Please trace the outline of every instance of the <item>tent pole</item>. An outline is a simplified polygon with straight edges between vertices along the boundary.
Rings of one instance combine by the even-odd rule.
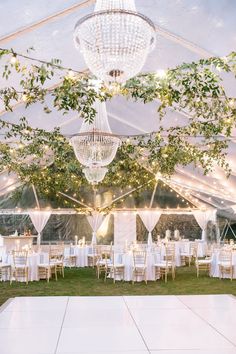
[[[32,184],[32,187],[33,191],[37,206],[38,209],[40,209],[40,206],[37,194],[34,184]]]
[[[152,207],[155,195],[158,183],[158,180],[156,184],[155,184],[151,199],[149,207],[150,210]]]

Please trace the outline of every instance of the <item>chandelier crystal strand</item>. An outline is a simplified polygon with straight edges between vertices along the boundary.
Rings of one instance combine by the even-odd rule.
[[[120,144],[120,139],[116,136],[112,134],[109,124],[107,115],[106,106],[104,102],[99,102],[97,101],[94,106],[97,113],[92,123],[87,122],[83,121],[79,134],[71,139],[71,143],[73,147],[76,156],[78,160],[83,166],[92,167],[103,167],[109,165],[113,160],[116,154],[118,148]]]
[[[87,167],[83,169],[83,173],[84,173],[86,178],[88,182],[94,185],[95,185],[101,182],[104,178],[108,170],[107,168],[103,167],[98,167],[94,166],[92,167]]]
[[[87,65],[93,74],[98,78],[106,82],[116,82],[123,83],[140,72],[150,51],[154,47],[156,38],[155,31],[155,27],[151,20],[145,16],[136,12],[134,1],[110,0],[98,0],[95,7],[95,12],[86,16],[77,22],[75,27],[74,38],[75,44],[81,51]]]

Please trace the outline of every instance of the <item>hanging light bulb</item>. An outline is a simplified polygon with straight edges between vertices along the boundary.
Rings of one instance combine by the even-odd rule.
[[[154,48],[156,40],[155,27],[153,23],[150,19],[136,11],[135,0],[97,0],[94,13],[88,15],[79,20],[75,26],[74,37],[75,46],[80,49],[89,68],[96,77],[106,82],[117,82],[121,83],[138,74],[144,65],[149,52]]]
[[[118,148],[121,142],[119,138],[112,133],[109,125],[105,103],[103,102],[96,101],[94,107],[97,113],[92,123],[84,121],[81,127],[80,131],[78,135],[73,137],[70,141],[73,147],[76,156],[79,162],[83,165],[89,167],[93,166],[102,167],[109,165],[115,157]]]
[[[104,178],[108,170],[108,169],[104,167],[100,167],[92,166],[91,167],[87,167],[83,169],[83,173],[84,173],[86,178],[88,182],[94,185],[95,185],[101,182]]]

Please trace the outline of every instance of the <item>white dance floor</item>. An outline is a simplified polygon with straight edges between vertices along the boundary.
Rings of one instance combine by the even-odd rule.
[[[211,295],[209,296],[167,296],[111,297],[34,297],[16,298],[2,307],[0,314],[0,354],[92,354],[96,353],[137,354],[236,354],[236,299],[227,295]]]

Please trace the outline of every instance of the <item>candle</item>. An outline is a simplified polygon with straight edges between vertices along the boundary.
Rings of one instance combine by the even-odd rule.
[[[180,233],[178,229],[174,230],[174,237],[177,241],[179,239],[180,235]]]
[[[78,243],[78,237],[79,236],[75,235],[75,245],[79,244]]]
[[[170,230],[166,230],[166,234],[165,235],[166,239],[170,239],[171,235],[171,231]]]

